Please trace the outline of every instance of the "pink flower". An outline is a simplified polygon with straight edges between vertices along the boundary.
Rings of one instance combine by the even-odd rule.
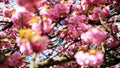
[[[9,4],[9,0],[0,0],[0,2],[4,2],[5,4]]]
[[[28,4],[24,5],[24,8],[29,11],[31,12],[35,12],[37,10],[35,6],[34,8],[34,5],[33,5]]]
[[[47,13],[48,9],[44,7],[43,6],[39,13],[41,15],[46,15],[48,12]]]
[[[18,29],[16,28],[13,28],[9,29],[9,30],[7,34],[10,32],[11,32],[9,36],[10,37],[13,39],[15,39],[17,34]]]
[[[87,5],[91,3],[99,5],[101,4],[105,4],[105,0],[99,0],[101,1],[97,0],[82,0],[81,4],[82,2],[82,5]]]
[[[53,21],[55,21],[61,16],[59,15],[64,15],[69,13],[69,6],[66,4],[56,4],[54,8],[46,9],[48,8],[43,7],[40,12],[40,15],[43,15],[49,18]]]
[[[20,51],[23,53],[28,54],[32,54],[33,52],[32,48],[29,41],[28,42],[24,42],[19,38],[17,36],[16,40],[17,44],[20,48]]]
[[[67,29],[68,31],[69,36],[73,39],[76,39],[77,38],[81,35],[83,31],[87,29],[87,25],[83,23],[79,23],[77,26],[78,26],[77,28],[75,24],[73,25],[74,24],[69,24]]]
[[[20,33],[20,36],[16,38],[17,45],[20,47],[20,51],[23,53],[28,54],[28,55],[33,53],[34,52],[40,52],[44,50],[45,48],[46,50],[46,46],[48,42],[48,38],[45,36],[41,36],[36,32],[28,29],[26,30],[22,30],[18,33]]]
[[[82,0],[81,3],[83,5],[87,5],[92,1],[90,0]]]
[[[107,40],[106,46],[109,47],[115,47],[119,45],[120,43],[120,41],[119,41],[112,36],[109,36]]]
[[[15,0],[16,3],[21,6],[24,6],[27,0]]]
[[[43,24],[43,29],[45,33],[50,31],[52,23],[52,20],[50,19],[48,19],[44,21]]]
[[[78,16],[74,15],[70,17],[68,22],[67,25],[68,25],[67,30],[64,34],[62,31],[61,36],[61,37],[65,37],[64,36],[66,33],[67,31],[68,35],[68,37],[67,35],[66,40],[70,40],[70,38],[74,39],[78,38],[81,34],[81,33],[87,29],[87,27],[86,23],[88,23],[88,18],[84,15],[80,15]],[[63,22],[64,22],[64,21],[63,20]]]
[[[66,4],[56,4],[54,8],[50,8],[50,9],[43,7],[40,12],[40,15],[43,15],[49,18],[53,21],[55,21],[61,16],[59,15],[63,15],[64,17],[64,15],[69,13],[69,6]]]
[[[57,10],[59,14],[69,13],[69,6],[66,4],[56,4],[55,6],[56,12]]]
[[[104,43],[106,39],[106,35],[105,31],[97,28],[94,28],[90,29],[86,32],[81,35],[81,39],[87,43],[98,44],[100,45],[103,41]]]
[[[45,0],[38,0],[40,1],[35,3],[37,4],[35,4],[37,8],[41,8],[42,6],[42,9],[44,5],[49,4],[49,1]]]
[[[107,7],[106,7],[102,9],[101,9],[97,7],[93,9],[93,13],[94,14],[90,15],[89,16],[90,19],[95,21],[98,20],[99,20],[99,14],[103,19],[106,18],[108,15],[110,10],[108,5]]]
[[[40,33],[41,35],[42,31],[42,28],[44,33],[45,33],[49,32],[51,28],[52,20],[48,18],[48,19],[43,21],[43,23],[40,19],[39,22],[31,23],[31,25],[32,29]],[[43,25],[42,26],[42,24],[43,24]]]
[[[95,21],[98,20],[99,20],[99,15],[103,16],[100,14],[102,14],[102,10],[99,8],[97,7],[93,9],[93,13],[94,14],[90,15],[89,16],[90,19]]]
[[[33,51],[38,52],[40,52],[46,49],[46,45],[48,42],[48,38],[43,36],[43,37],[38,38],[37,36],[31,40],[30,44],[33,50]]]
[[[113,3],[119,3],[120,1],[118,0],[112,0]]]
[[[23,59],[21,57],[20,53],[16,52],[15,53],[10,56],[11,57],[6,57],[6,59],[2,65],[0,67],[5,68],[9,68],[9,66],[20,67],[23,63]]]
[[[60,17],[59,12],[54,8],[50,8],[52,9],[48,9],[47,12],[46,16],[50,18],[51,20],[55,21]]]
[[[107,6],[103,8],[102,11],[103,14],[102,15],[103,18],[106,18],[108,16],[110,9],[110,8],[111,7]]]
[[[104,55],[101,51],[97,51],[95,54],[91,54],[87,52],[80,51],[76,53],[74,57],[75,57],[76,61],[79,65],[85,66],[89,66],[96,67],[98,65],[102,64],[104,59],[103,60]]]
[[[77,11],[77,13],[82,13],[83,11],[83,9],[81,5],[79,4],[73,4],[72,9],[75,11]]]
[[[11,17],[11,19],[15,26],[21,26],[22,27],[27,25],[28,23],[28,22],[32,16],[32,14],[28,12],[24,11],[22,12],[18,12]]]
[[[30,24],[33,31],[34,30],[40,33],[39,34],[43,33],[42,32],[41,29],[42,25],[41,27],[41,21],[33,23]]]
[[[13,57],[8,58],[9,64],[10,66],[14,66],[18,67],[22,65],[23,61],[21,57],[20,53],[16,52],[11,56]]]
[[[88,18],[84,15],[77,15],[79,16],[74,15],[70,17],[69,20],[70,23],[76,23],[74,24],[84,23],[88,23]]]
[[[71,27],[69,25],[68,29],[69,31],[68,32],[69,36],[73,39],[75,39],[80,36],[79,30],[78,32],[74,26],[73,25],[73,29],[71,24]]]
[[[5,38],[6,34],[7,35],[6,33],[1,31],[0,34],[0,38],[2,38],[0,39]]]
[[[91,0],[91,2],[98,5],[103,4],[105,4],[105,0],[99,0],[101,1],[95,0]]]
[[[13,13],[11,13],[15,11],[15,9],[6,9],[4,10],[3,11],[3,15],[6,17],[11,18],[11,17]]]
[[[15,0],[16,3],[21,6],[26,6],[24,5],[29,4],[30,5],[31,3],[31,5],[36,3],[40,0]]]
[[[40,0],[15,0],[15,2],[19,5],[23,7],[27,10],[31,12],[35,12],[38,6],[38,3],[40,3]]]

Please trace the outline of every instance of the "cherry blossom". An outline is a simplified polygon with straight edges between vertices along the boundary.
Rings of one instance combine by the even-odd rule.
[[[25,29],[27,30],[22,30],[18,31],[20,32],[20,39],[19,37],[17,38],[16,39],[16,43],[17,41],[19,48],[20,46],[20,51],[26,54],[32,54],[34,52],[39,52],[44,50],[45,48],[46,50],[46,46],[48,42],[48,41],[47,37],[40,36],[37,32],[33,33],[35,32],[29,29]],[[29,34],[29,32],[30,32],[30,33]]]
[[[0,54],[0,68],[99,68],[110,67],[116,64],[119,64],[120,42],[120,28],[119,30],[120,22],[120,7],[119,5],[120,1],[118,0],[0,0]]]
[[[105,32],[105,31],[100,28],[90,28],[89,30],[81,35],[81,39],[87,43],[98,44],[100,45],[102,42],[105,42],[107,36]]]
[[[32,16],[32,14],[28,12],[24,11],[26,12],[17,12],[13,15],[12,15],[11,19],[15,26],[19,26],[18,27],[22,26],[22,27],[27,25],[28,23],[28,22]]]
[[[95,66],[99,65],[103,63],[103,58],[104,54],[100,51],[95,52],[94,54],[90,54],[89,52],[80,51],[75,54],[75,58],[78,64],[84,66],[90,66],[97,67]]]
[[[13,13],[14,15],[15,9],[7,9],[3,10],[3,15],[10,18],[10,16],[11,18]]]
[[[23,64],[23,60],[19,52],[15,52],[13,55],[6,57],[6,59],[1,67],[8,68],[9,66],[13,66],[14,68],[14,66],[19,67]]]
[[[92,20],[99,20],[99,16],[103,17],[101,18],[106,18],[108,16],[109,12],[109,6],[106,7],[101,10],[101,9],[97,7],[93,9],[93,14],[88,16],[90,17],[89,18]]]
[[[69,13],[69,6],[66,4],[56,4],[55,8],[56,10],[56,12],[57,10],[59,14]]]

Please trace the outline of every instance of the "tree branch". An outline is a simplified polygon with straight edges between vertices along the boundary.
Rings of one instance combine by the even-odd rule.
[[[73,57],[61,56],[63,57],[59,57],[55,59],[56,58],[52,58],[45,61],[43,61],[38,64],[38,68],[43,68],[51,66],[58,64],[59,64],[72,61],[73,59],[74,61],[74,57]]]

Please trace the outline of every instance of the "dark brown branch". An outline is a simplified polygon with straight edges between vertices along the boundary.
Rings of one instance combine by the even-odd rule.
[[[4,21],[0,21],[0,25],[1,24],[3,23],[8,24],[4,26],[0,31],[3,31],[7,29],[12,27],[13,26],[13,22]]]

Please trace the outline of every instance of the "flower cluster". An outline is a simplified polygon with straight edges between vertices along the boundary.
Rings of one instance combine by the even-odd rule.
[[[106,40],[107,35],[106,35],[105,31],[101,28],[90,28],[87,32],[83,33],[82,32],[81,39],[87,43],[98,44],[99,45]]]
[[[40,15],[45,16],[48,18],[53,19],[51,20],[56,21],[58,18],[63,17],[67,14],[68,14],[70,10],[69,11],[70,8],[68,4],[57,4],[53,7],[55,8],[48,7],[48,5],[43,5],[45,6],[41,9],[40,14]]]
[[[111,61],[118,59],[119,59],[117,52],[119,52],[120,36],[120,28],[119,30],[120,22],[120,0],[0,0],[0,5],[5,3],[4,7],[0,7],[0,67],[8,68],[9,67],[13,67],[17,68],[22,66],[26,68],[30,68],[28,67],[31,66],[31,68],[35,68],[40,66],[40,68],[49,68],[45,66],[62,67],[76,68],[83,67],[97,67],[98,65],[102,65],[102,64],[106,66],[107,63],[111,64]],[[70,63],[62,64],[60,64],[65,66],[63,66],[57,65],[58,62],[71,61],[69,60],[74,60]],[[28,63],[28,64],[24,63],[20,56],[25,55],[26,60],[23,60]],[[43,60],[47,61],[47,63],[42,63]],[[26,61],[30,59],[31,63]],[[55,59],[56,57],[61,59]],[[75,57],[76,61],[75,63],[74,59]],[[37,62],[41,60],[41,63]],[[105,61],[105,64],[103,64],[103,61]],[[17,3],[17,7],[16,9],[16,5]],[[31,56],[32,54],[32,58],[31,60]],[[65,58],[60,58],[63,57]],[[74,64],[76,65],[71,65]]]
[[[75,58],[78,64],[84,66],[89,66],[96,67],[98,65],[102,64],[104,60],[103,61],[104,54],[102,52],[98,50],[99,51],[95,50],[91,50],[88,52],[80,51],[75,54]]]
[[[101,9],[97,7],[93,9],[93,13],[94,14],[90,15],[89,16],[90,19],[96,21],[94,20],[99,20],[100,15],[102,18],[106,18],[109,13],[110,9],[108,5],[107,7],[106,7],[102,9]]]
[[[23,63],[23,58],[22,58],[20,53],[19,52],[15,52],[15,53],[9,56],[7,56],[2,66],[0,67],[8,68],[10,66],[16,67],[20,67]]]
[[[23,27],[27,25],[28,23],[28,22],[33,15],[30,13],[26,11],[21,11],[23,12],[17,12],[13,15],[12,15],[11,19],[15,26],[19,27]]]
[[[16,38],[17,45],[20,47],[20,51],[23,53],[28,54],[32,54],[34,52],[40,52],[44,50],[45,49],[48,42],[48,41],[47,37],[42,36],[38,35],[40,34],[30,29],[21,29],[23,30],[19,30],[19,37]]]

